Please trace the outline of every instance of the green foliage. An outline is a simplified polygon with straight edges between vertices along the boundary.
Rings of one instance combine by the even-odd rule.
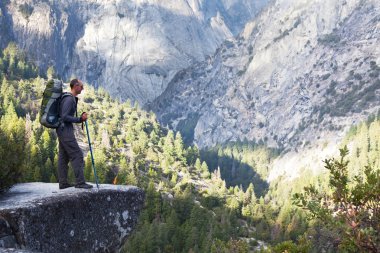
[[[10,187],[17,182],[20,177],[20,163],[10,163],[8,159],[12,157],[12,154],[14,157],[14,152],[18,152],[20,150],[9,149],[4,146],[8,145],[12,145],[13,148],[14,146],[14,140],[12,140],[4,133],[0,130],[0,155],[1,159],[0,160],[1,164],[0,175],[0,193],[6,190]]]
[[[24,156],[25,137],[25,121],[17,116],[14,106],[12,102],[5,108],[3,117],[0,114],[0,193],[6,190],[14,184],[18,182],[21,178],[22,164]]]
[[[161,198],[161,194],[155,191],[152,181],[148,186],[146,200],[146,207],[141,215],[138,227],[129,239],[122,252],[248,252],[246,243],[236,238],[236,221],[228,211],[219,207],[214,209],[215,211],[208,210],[194,202],[194,198],[201,197],[193,192],[191,187],[187,187],[182,191],[178,192],[174,199]],[[235,240],[225,235],[232,235]],[[220,251],[212,251],[216,248]]]
[[[235,240],[231,240],[226,243],[222,241],[218,240],[214,241],[212,246],[211,249],[211,253],[248,253],[248,245],[246,242],[242,241]]]
[[[350,180],[348,173],[348,162],[346,158],[349,152],[346,147],[340,150],[340,159],[328,159],[324,161],[326,169],[330,172],[330,177],[329,186],[333,189],[331,193],[320,192],[315,186],[311,185],[304,188],[305,193],[298,193],[293,196],[296,205],[309,211],[312,218],[316,218],[329,228],[335,231],[336,236],[335,240],[339,243],[339,248],[343,250],[350,250],[356,248],[357,251],[376,252],[380,246],[380,238],[378,237],[380,229],[380,174],[379,170],[374,170],[368,165],[364,171],[364,177],[356,176]]]
[[[228,186],[242,185],[245,190],[251,182],[255,187],[256,195],[261,196],[265,194],[265,192],[268,188],[268,184],[262,179],[267,177],[268,173],[268,165],[271,160],[275,158],[277,154],[276,150],[268,149],[261,145],[254,143],[240,142],[230,143],[223,146],[217,146],[211,149],[201,151],[201,158],[207,162],[209,170],[215,170],[218,166],[220,169],[222,178],[225,179]]]
[[[4,50],[1,54],[0,68],[1,76],[5,76],[9,79],[16,79],[18,80],[22,78],[27,79],[37,77],[38,71],[36,66],[28,62],[28,60],[24,53],[18,49],[15,43],[11,42]]]
[[[291,241],[286,241],[277,245],[273,248],[273,252],[277,253],[281,253],[285,252],[294,253],[298,252],[296,244]]]
[[[281,253],[285,252],[292,253],[308,253],[312,251],[312,246],[310,240],[304,236],[300,236],[297,241],[296,243],[293,241],[285,241],[278,244],[274,246],[272,252],[277,253]]]
[[[53,66],[51,66],[47,69],[47,73],[46,75],[48,79],[51,79],[55,77],[55,71]]]

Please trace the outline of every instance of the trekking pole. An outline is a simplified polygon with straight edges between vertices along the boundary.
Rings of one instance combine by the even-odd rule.
[[[90,149],[91,157],[92,165],[94,172],[94,174],[96,182],[97,187],[99,190],[98,180],[95,166],[94,161],[94,159],[92,149],[90,138],[88,127],[87,120],[85,122],[86,129],[88,140],[89,145]]]

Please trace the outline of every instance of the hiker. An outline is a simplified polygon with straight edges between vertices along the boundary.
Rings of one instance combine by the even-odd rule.
[[[71,90],[68,96],[63,96],[63,97],[60,103],[60,109],[59,111],[62,122],[56,130],[59,142],[58,165],[58,169],[59,189],[63,189],[74,186],[67,181],[68,171],[68,162],[70,161],[74,171],[76,183],[75,188],[91,189],[93,186],[85,182],[84,173],[84,163],[83,154],[75,137],[73,123],[81,123],[87,120],[87,113],[84,112],[80,117],[77,117],[77,106],[78,100],[77,96],[83,91],[83,83],[77,79],[73,79],[70,83]]]

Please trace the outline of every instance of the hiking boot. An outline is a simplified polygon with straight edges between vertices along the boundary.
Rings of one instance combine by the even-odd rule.
[[[59,184],[59,189],[64,189],[75,186],[69,183],[61,183],[63,184]]]
[[[89,184],[85,183],[82,183],[75,185],[75,188],[89,189],[93,188],[93,186]]]

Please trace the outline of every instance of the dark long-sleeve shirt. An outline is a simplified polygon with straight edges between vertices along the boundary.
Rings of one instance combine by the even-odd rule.
[[[64,95],[61,101],[60,106],[60,118],[62,122],[56,131],[59,138],[63,140],[75,140],[74,130],[73,125],[73,123],[80,123],[82,122],[80,117],[76,117],[78,98],[73,96],[71,93],[67,93],[70,95]]]

